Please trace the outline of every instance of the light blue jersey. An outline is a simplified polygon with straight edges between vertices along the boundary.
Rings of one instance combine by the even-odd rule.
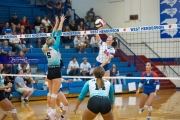
[[[46,54],[47,59],[48,63],[48,66],[60,66],[60,57],[59,48],[60,42],[61,30],[57,30],[57,32],[55,32],[53,31],[51,36],[54,37],[55,37],[55,33],[56,35],[56,40],[53,46],[50,46],[48,52]]]
[[[96,79],[92,79],[88,81],[87,81],[83,87],[83,88],[78,98],[78,100],[82,101],[85,98],[87,93],[89,92],[90,93],[90,97],[97,96],[104,96],[109,97],[109,98],[111,102],[112,105],[114,102],[114,92],[112,84],[107,80],[104,80],[104,88],[100,88],[99,90],[96,84]]]
[[[0,72],[0,87],[3,87],[4,85],[4,80]]]

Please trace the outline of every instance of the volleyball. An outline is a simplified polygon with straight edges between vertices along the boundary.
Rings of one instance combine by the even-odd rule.
[[[106,24],[105,23],[102,19],[97,19],[95,22],[95,27],[98,28],[102,27]]]

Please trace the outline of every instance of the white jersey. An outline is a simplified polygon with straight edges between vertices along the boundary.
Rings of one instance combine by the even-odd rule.
[[[59,50],[55,50],[53,47],[49,47],[49,50],[46,54],[47,59],[48,63],[48,66],[60,66],[60,55]]]
[[[103,63],[108,57],[109,56],[113,56],[114,58],[115,50],[112,46],[110,46],[108,47],[107,43],[102,41],[101,39],[101,42],[99,44],[99,53],[96,59],[98,62]]]

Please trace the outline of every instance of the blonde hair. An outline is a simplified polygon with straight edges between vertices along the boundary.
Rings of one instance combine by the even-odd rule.
[[[49,51],[49,47],[53,45],[54,45],[54,43],[55,39],[51,37],[49,37],[46,39],[46,43],[43,45],[42,50],[44,53],[48,53],[46,52]]]
[[[94,76],[97,78],[96,83],[98,88],[103,88],[104,86],[104,80],[102,78],[104,75],[105,71],[103,67],[96,67],[94,70]]]

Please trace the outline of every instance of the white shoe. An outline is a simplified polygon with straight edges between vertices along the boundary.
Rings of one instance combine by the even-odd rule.
[[[74,77],[73,82],[76,82],[78,80],[75,78]]]
[[[77,80],[78,81],[82,81],[79,77]]]
[[[139,110],[139,114],[142,114],[147,107],[146,104],[144,107]]]

